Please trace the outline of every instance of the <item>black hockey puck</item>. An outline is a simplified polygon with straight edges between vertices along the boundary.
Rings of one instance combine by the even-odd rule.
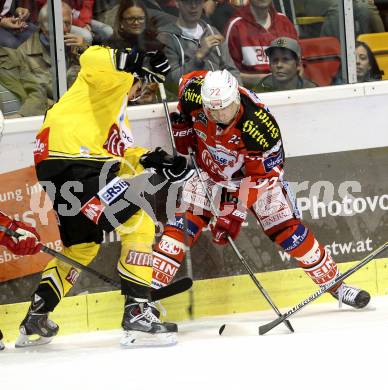
[[[226,326],[226,324],[223,324],[219,329],[219,335],[223,335],[222,334]]]

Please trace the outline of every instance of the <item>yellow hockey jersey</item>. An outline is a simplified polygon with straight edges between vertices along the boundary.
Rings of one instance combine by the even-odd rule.
[[[48,159],[84,159],[102,161],[112,160],[123,156],[126,149],[134,145],[133,138],[126,111],[128,94],[134,80],[133,74],[122,71],[117,71],[115,64],[114,50],[106,47],[98,46],[92,46],[83,53],[80,58],[81,69],[75,83],[47,113],[43,124],[37,135],[34,153],[35,163]]]

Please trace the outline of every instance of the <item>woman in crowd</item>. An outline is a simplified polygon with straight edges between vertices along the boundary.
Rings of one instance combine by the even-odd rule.
[[[356,56],[357,78],[357,82],[366,82],[380,80],[382,79],[382,71],[380,70],[374,55],[369,47],[366,43],[357,40],[356,45]]]
[[[137,47],[145,51],[161,50],[162,46],[156,39],[156,29],[148,16],[147,10],[142,0],[121,0],[114,25],[113,41],[114,40],[121,43],[122,47]],[[148,83],[144,85],[141,97],[135,102],[132,104],[148,104],[157,102],[157,93],[158,87],[156,83]]]

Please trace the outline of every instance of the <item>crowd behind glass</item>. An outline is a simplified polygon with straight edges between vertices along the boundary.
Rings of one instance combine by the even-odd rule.
[[[142,50],[163,50],[169,60],[172,69],[166,82],[169,100],[176,100],[179,79],[183,74],[200,69],[216,70],[227,69],[245,86],[257,92],[278,91],[348,83],[343,69],[346,65],[341,60],[341,49],[342,41],[339,21],[342,15],[338,0],[123,0],[62,0],[63,27],[68,88],[73,84],[79,70],[79,56],[92,44],[109,44],[110,40],[120,41],[124,47],[137,47]],[[6,118],[41,115],[54,103],[54,97],[51,67],[49,15],[47,0],[0,0],[0,107]],[[357,82],[365,82],[385,79],[384,68],[379,66],[368,42],[376,38],[388,53],[388,0],[353,0],[353,7],[356,55]],[[158,103],[157,85],[149,84],[144,87],[142,98],[132,104]]]

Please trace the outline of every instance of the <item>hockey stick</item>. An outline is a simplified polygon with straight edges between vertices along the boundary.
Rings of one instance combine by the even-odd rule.
[[[242,255],[235,244],[234,240],[228,235],[228,241],[235,253],[238,258],[248,273],[252,280],[256,286],[260,291],[266,300],[281,319],[282,314],[272,300],[269,295],[266,291],[262,286],[254,274],[251,268]],[[197,162],[196,163],[194,152],[190,149],[190,155],[191,159],[201,183],[202,187],[207,198],[208,198],[213,215],[218,218],[220,214],[216,208],[210,193],[203,180]],[[289,321],[285,321],[285,324],[290,331],[294,333],[294,329]],[[222,335],[227,324],[223,324],[219,329],[219,334]]]
[[[117,288],[121,288],[121,283],[112,279],[105,275],[100,273],[92,268],[86,266],[42,244],[41,245],[41,251],[57,258],[57,259],[74,267],[82,270],[91,274],[95,276],[101,280]],[[167,298],[174,295],[181,293],[191,288],[193,281],[189,278],[183,278],[159,289],[152,289],[151,294],[152,300],[155,301]],[[4,232],[8,235],[12,237],[19,238],[21,235],[13,230],[0,225],[0,231]]]
[[[159,83],[159,90],[163,105],[168,128],[169,136],[172,148],[173,156],[177,156],[177,151],[172,127],[165,89],[163,83]],[[185,258],[186,272],[189,278],[193,281],[193,269],[191,255],[191,251],[188,243],[187,230],[188,232],[187,220],[184,212],[183,214],[183,224],[184,236],[185,254]],[[190,319],[194,319],[194,296],[193,289],[189,289],[189,305],[187,309]]]
[[[357,271],[368,263],[376,257],[380,253],[384,251],[388,246],[388,242],[387,242],[381,246],[367,256],[358,264],[341,275],[339,275],[332,281],[323,287],[295,306],[282,316],[271,322],[266,324],[259,327],[259,334],[263,335],[278,325],[297,312],[316,299],[326,292],[336,284],[341,282]]]

